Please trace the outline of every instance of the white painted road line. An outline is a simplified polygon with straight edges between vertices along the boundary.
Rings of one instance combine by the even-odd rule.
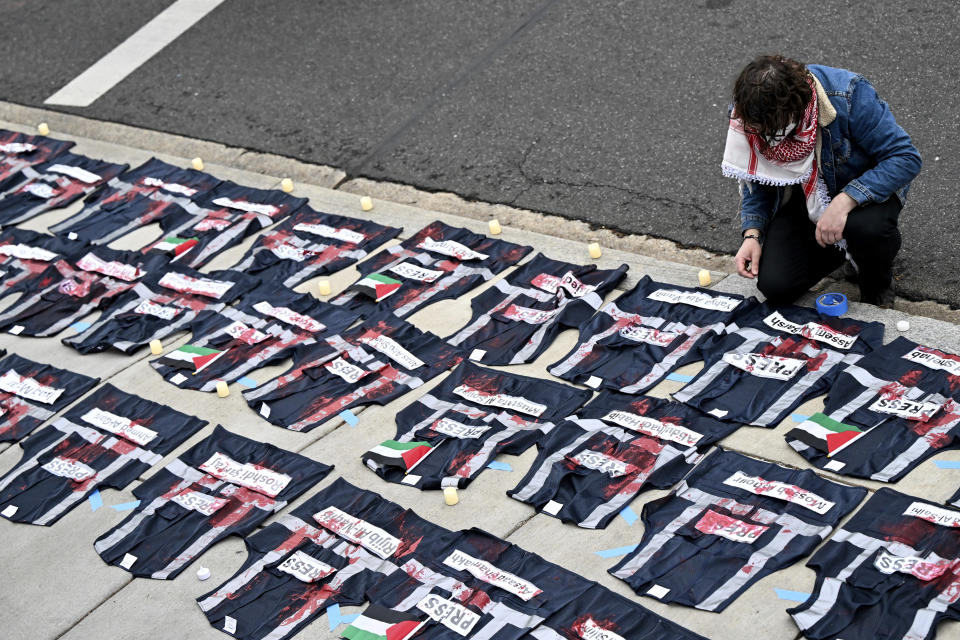
[[[225,0],[178,0],[61,89],[45,100],[44,104],[81,107],[88,106],[165,47]]]

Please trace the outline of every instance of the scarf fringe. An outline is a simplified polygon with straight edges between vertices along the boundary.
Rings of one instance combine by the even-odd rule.
[[[762,176],[755,174],[751,174],[745,170],[728,163],[724,162],[721,165],[721,171],[723,176],[774,187],[788,186],[803,183],[808,180],[812,172],[812,168],[797,178],[787,179],[775,179],[768,176]],[[825,186],[822,193],[826,194]],[[820,191],[818,184],[818,192]]]

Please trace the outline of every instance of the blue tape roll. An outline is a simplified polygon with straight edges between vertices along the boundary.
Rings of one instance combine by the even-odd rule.
[[[848,300],[846,296],[840,293],[827,293],[820,296],[816,299],[816,307],[819,313],[823,315],[836,317],[844,315],[848,310]]]

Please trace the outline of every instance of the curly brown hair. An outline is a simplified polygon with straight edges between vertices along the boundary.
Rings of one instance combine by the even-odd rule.
[[[733,91],[734,105],[734,117],[739,118],[748,130],[765,138],[770,137],[790,124],[799,122],[812,96],[812,90],[808,79],[809,73],[803,63],[778,55],[763,55],[756,58],[743,69],[736,80]]]

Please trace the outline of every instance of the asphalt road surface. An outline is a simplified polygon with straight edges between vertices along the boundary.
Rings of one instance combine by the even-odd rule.
[[[730,87],[738,69],[757,53],[781,52],[801,60],[851,68],[869,77],[923,154],[924,167],[901,218],[905,244],[896,268],[902,295],[960,305],[960,221],[954,207],[960,133],[960,75],[955,68],[960,42],[960,9],[956,2],[849,1],[802,5],[772,1],[698,0],[691,2],[532,0],[283,1],[227,0],[87,108],[54,107],[73,113],[275,153],[343,168],[351,177],[364,176],[562,215],[620,231],[665,237],[686,245],[731,252],[739,245],[736,184],[719,173]],[[173,0],[84,1],[6,0],[0,4],[0,99],[37,106],[166,8]]]

